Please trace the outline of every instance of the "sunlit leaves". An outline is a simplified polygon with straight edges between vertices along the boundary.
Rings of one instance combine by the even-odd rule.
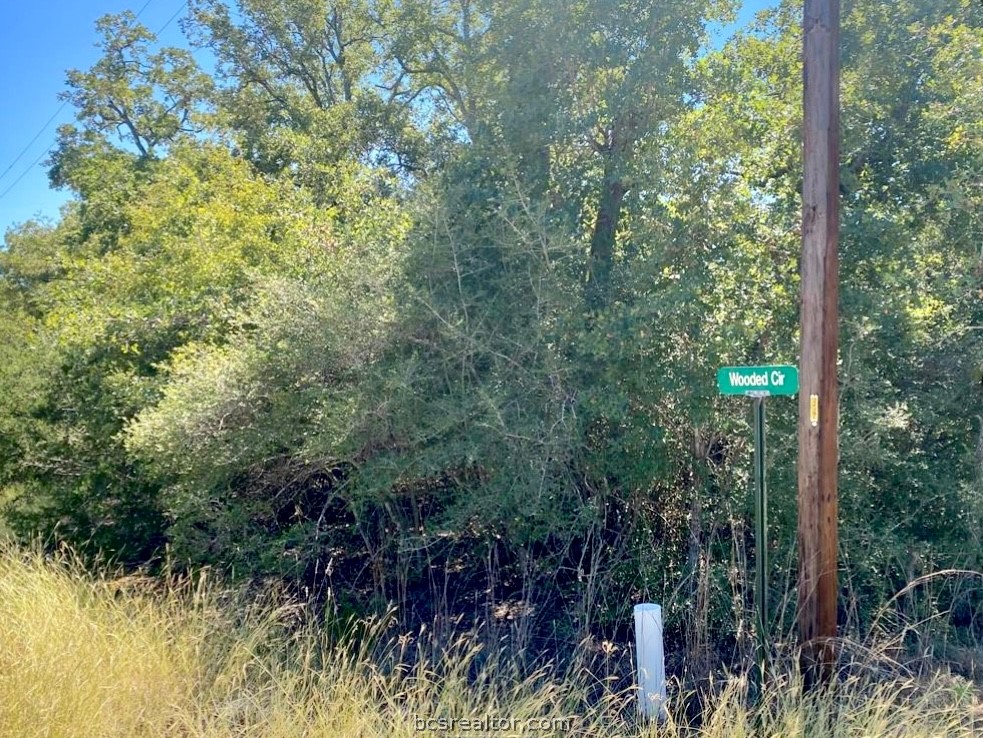
[[[210,88],[210,79],[200,71],[191,54],[184,49],[167,48],[151,53],[149,47],[156,39],[146,28],[138,24],[132,12],[108,15],[98,20],[97,29],[102,36],[99,46],[103,55],[89,71],[69,70],[67,79],[69,90],[62,95],[75,106],[77,117],[86,129],[117,138],[144,157],[152,156],[160,145],[165,145],[183,133],[201,132],[197,114]]]

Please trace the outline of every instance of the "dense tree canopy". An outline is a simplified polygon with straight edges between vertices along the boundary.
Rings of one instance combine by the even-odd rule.
[[[800,5],[787,1],[714,50],[708,29],[734,11],[724,0],[678,3],[530,0],[193,0],[184,31],[217,62],[207,75],[187,50],[165,49],[129,13],[100,20],[102,58],[90,70],[69,72],[66,97],[77,109],[78,126],[63,128],[50,162],[52,183],[76,195],[55,225],[27,223],[9,232],[0,255],[0,488],[4,524],[21,536],[41,535],[133,565],[158,563],[166,551],[179,566],[218,565],[237,576],[284,578],[338,608],[397,602],[406,620],[467,614],[511,623],[517,634],[569,639],[619,628],[634,597],[671,602],[669,629],[691,648],[746,648],[749,434],[743,404],[717,397],[713,374],[720,364],[797,362],[801,95]],[[850,0],[843,13],[841,448],[843,611],[866,625],[880,599],[929,569],[983,564],[983,284],[983,9],[969,0]],[[773,588],[785,595],[795,547],[794,403],[772,402]],[[949,601],[963,626],[983,628],[979,594]]]

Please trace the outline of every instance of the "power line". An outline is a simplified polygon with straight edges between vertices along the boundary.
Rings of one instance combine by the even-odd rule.
[[[17,155],[3,171],[0,175],[0,180],[2,180],[40,137],[50,126],[52,122],[56,119],[68,103],[66,99],[58,108],[55,112],[27,144],[22,149]]]
[[[1,200],[41,161],[51,150],[55,144],[53,143],[48,147],[0,194],[0,200]]]
[[[186,8],[188,4],[187,0],[181,4],[181,5],[160,29],[155,33],[159,37],[169,26]]]

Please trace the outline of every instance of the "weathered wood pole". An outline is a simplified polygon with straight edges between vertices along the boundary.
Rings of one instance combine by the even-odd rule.
[[[834,638],[837,632],[838,404],[837,385],[838,315],[839,121],[839,0],[804,0],[804,164],[801,272],[801,367],[798,478],[798,627],[806,685],[813,686],[829,677],[835,658]]]

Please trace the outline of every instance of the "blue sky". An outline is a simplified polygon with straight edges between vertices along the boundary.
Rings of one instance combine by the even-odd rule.
[[[185,0],[29,0],[25,2],[9,1],[1,14],[0,31],[0,236],[13,225],[35,217],[57,219],[59,206],[68,199],[68,193],[49,190],[43,161],[54,142],[57,126],[73,120],[73,108],[68,104],[59,111],[58,93],[64,89],[65,71],[70,68],[88,69],[98,58],[94,26],[96,19],[107,13],[117,13],[127,9],[141,12],[140,21],[155,32],[164,29],[159,38],[164,45],[185,45],[175,13],[183,14]],[[736,25],[743,25],[760,9],[775,4],[774,0],[745,0]]]

